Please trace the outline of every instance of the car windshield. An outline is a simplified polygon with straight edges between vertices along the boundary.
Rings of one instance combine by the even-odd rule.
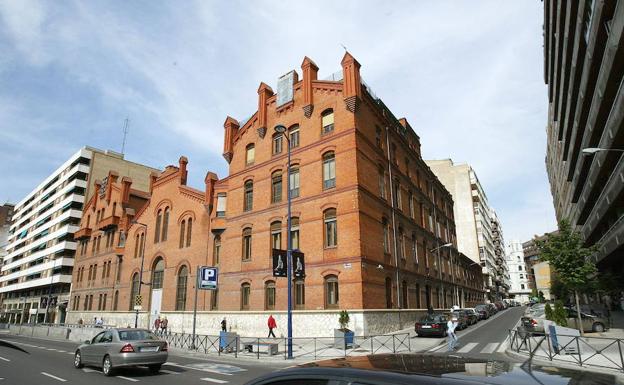
[[[123,331],[119,331],[119,339],[122,341],[147,340],[158,340],[157,336],[151,332],[146,330],[125,330]]]
[[[424,322],[440,322],[444,321],[444,317],[440,315],[431,315],[429,314],[421,318],[421,321]]]

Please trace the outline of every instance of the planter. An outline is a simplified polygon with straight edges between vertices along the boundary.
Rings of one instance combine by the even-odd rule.
[[[238,338],[238,334],[231,332],[221,331],[219,341],[219,350],[223,352],[231,353],[235,350],[238,351],[238,344],[237,342]]]
[[[348,329],[334,329],[334,348],[341,349],[345,349],[350,348],[354,346],[354,332]]]

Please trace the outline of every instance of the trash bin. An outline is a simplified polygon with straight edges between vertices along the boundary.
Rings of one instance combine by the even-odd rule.
[[[238,337],[237,333],[222,331],[220,332],[219,349],[220,351],[231,352],[236,349],[238,352],[238,347],[236,341],[237,337]]]

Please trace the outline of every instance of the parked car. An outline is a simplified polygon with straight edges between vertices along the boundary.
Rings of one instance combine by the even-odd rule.
[[[87,340],[76,349],[74,356],[74,368],[81,368],[86,365],[101,367],[103,372],[106,376],[112,376],[117,368],[142,365],[147,366],[152,373],[156,373],[160,371],[162,365],[168,360],[168,346],[166,341],[162,340],[149,330],[143,329],[118,329],[114,328],[103,331],[91,339]]]
[[[609,321],[605,318],[581,312],[581,321],[584,332],[602,332],[608,329]],[[534,333],[545,333],[544,323],[545,317],[545,312],[535,312],[530,315],[526,315],[521,318],[521,323],[525,330]],[[567,313],[567,323],[568,327],[578,329],[577,322],[577,314],[576,310],[570,308],[566,308]]]
[[[485,304],[487,305],[490,310],[490,315],[494,315],[495,314],[499,311],[497,307],[492,303]]]
[[[473,308],[463,308],[465,309],[460,309],[464,311],[465,311],[468,317],[469,323],[469,325],[473,325],[477,323],[479,320],[479,316],[475,309]]]
[[[480,304],[475,306],[475,309],[479,315],[479,318],[482,320],[487,319],[491,316],[490,311],[490,310],[486,304]]]
[[[457,330],[462,330],[468,327],[469,325],[469,319],[468,315],[465,311],[461,310],[456,310],[452,312],[451,313],[451,317],[456,317],[458,320]]]
[[[433,314],[428,314],[423,317],[417,322],[415,324],[415,331],[419,337],[422,336],[437,336],[442,337],[446,336],[448,319],[447,319],[446,315],[439,313],[435,313]]]

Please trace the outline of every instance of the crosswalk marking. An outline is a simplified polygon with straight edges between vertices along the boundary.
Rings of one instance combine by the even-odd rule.
[[[206,377],[208,378],[201,378],[202,381],[204,381],[216,383],[221,384],[228,383],[228,381],[216,379]]]
[[[41,374],[54,379],[61,382],[65,382],[68,381],[64,379],[53,375],[45,372],[41,372]]]
[[[504,353],[506,350],[508,343],[506,338],[500,345],[497,351],[497,352],[502,353]]]
[[[498,346],[498,343],[496,342],[492,343],[488,343],[485,348],[484,348],[479,352],[485,354],[490,354],[494,352]]]
[[[457,351],[460,353],[466,353],[471,351],[474,347],[478,345],[478,343],[468,343],[462,348]]]
[[[0,360],[7,361],[5,362],[10,362],[10,359],[5,358],[0,356]]]

